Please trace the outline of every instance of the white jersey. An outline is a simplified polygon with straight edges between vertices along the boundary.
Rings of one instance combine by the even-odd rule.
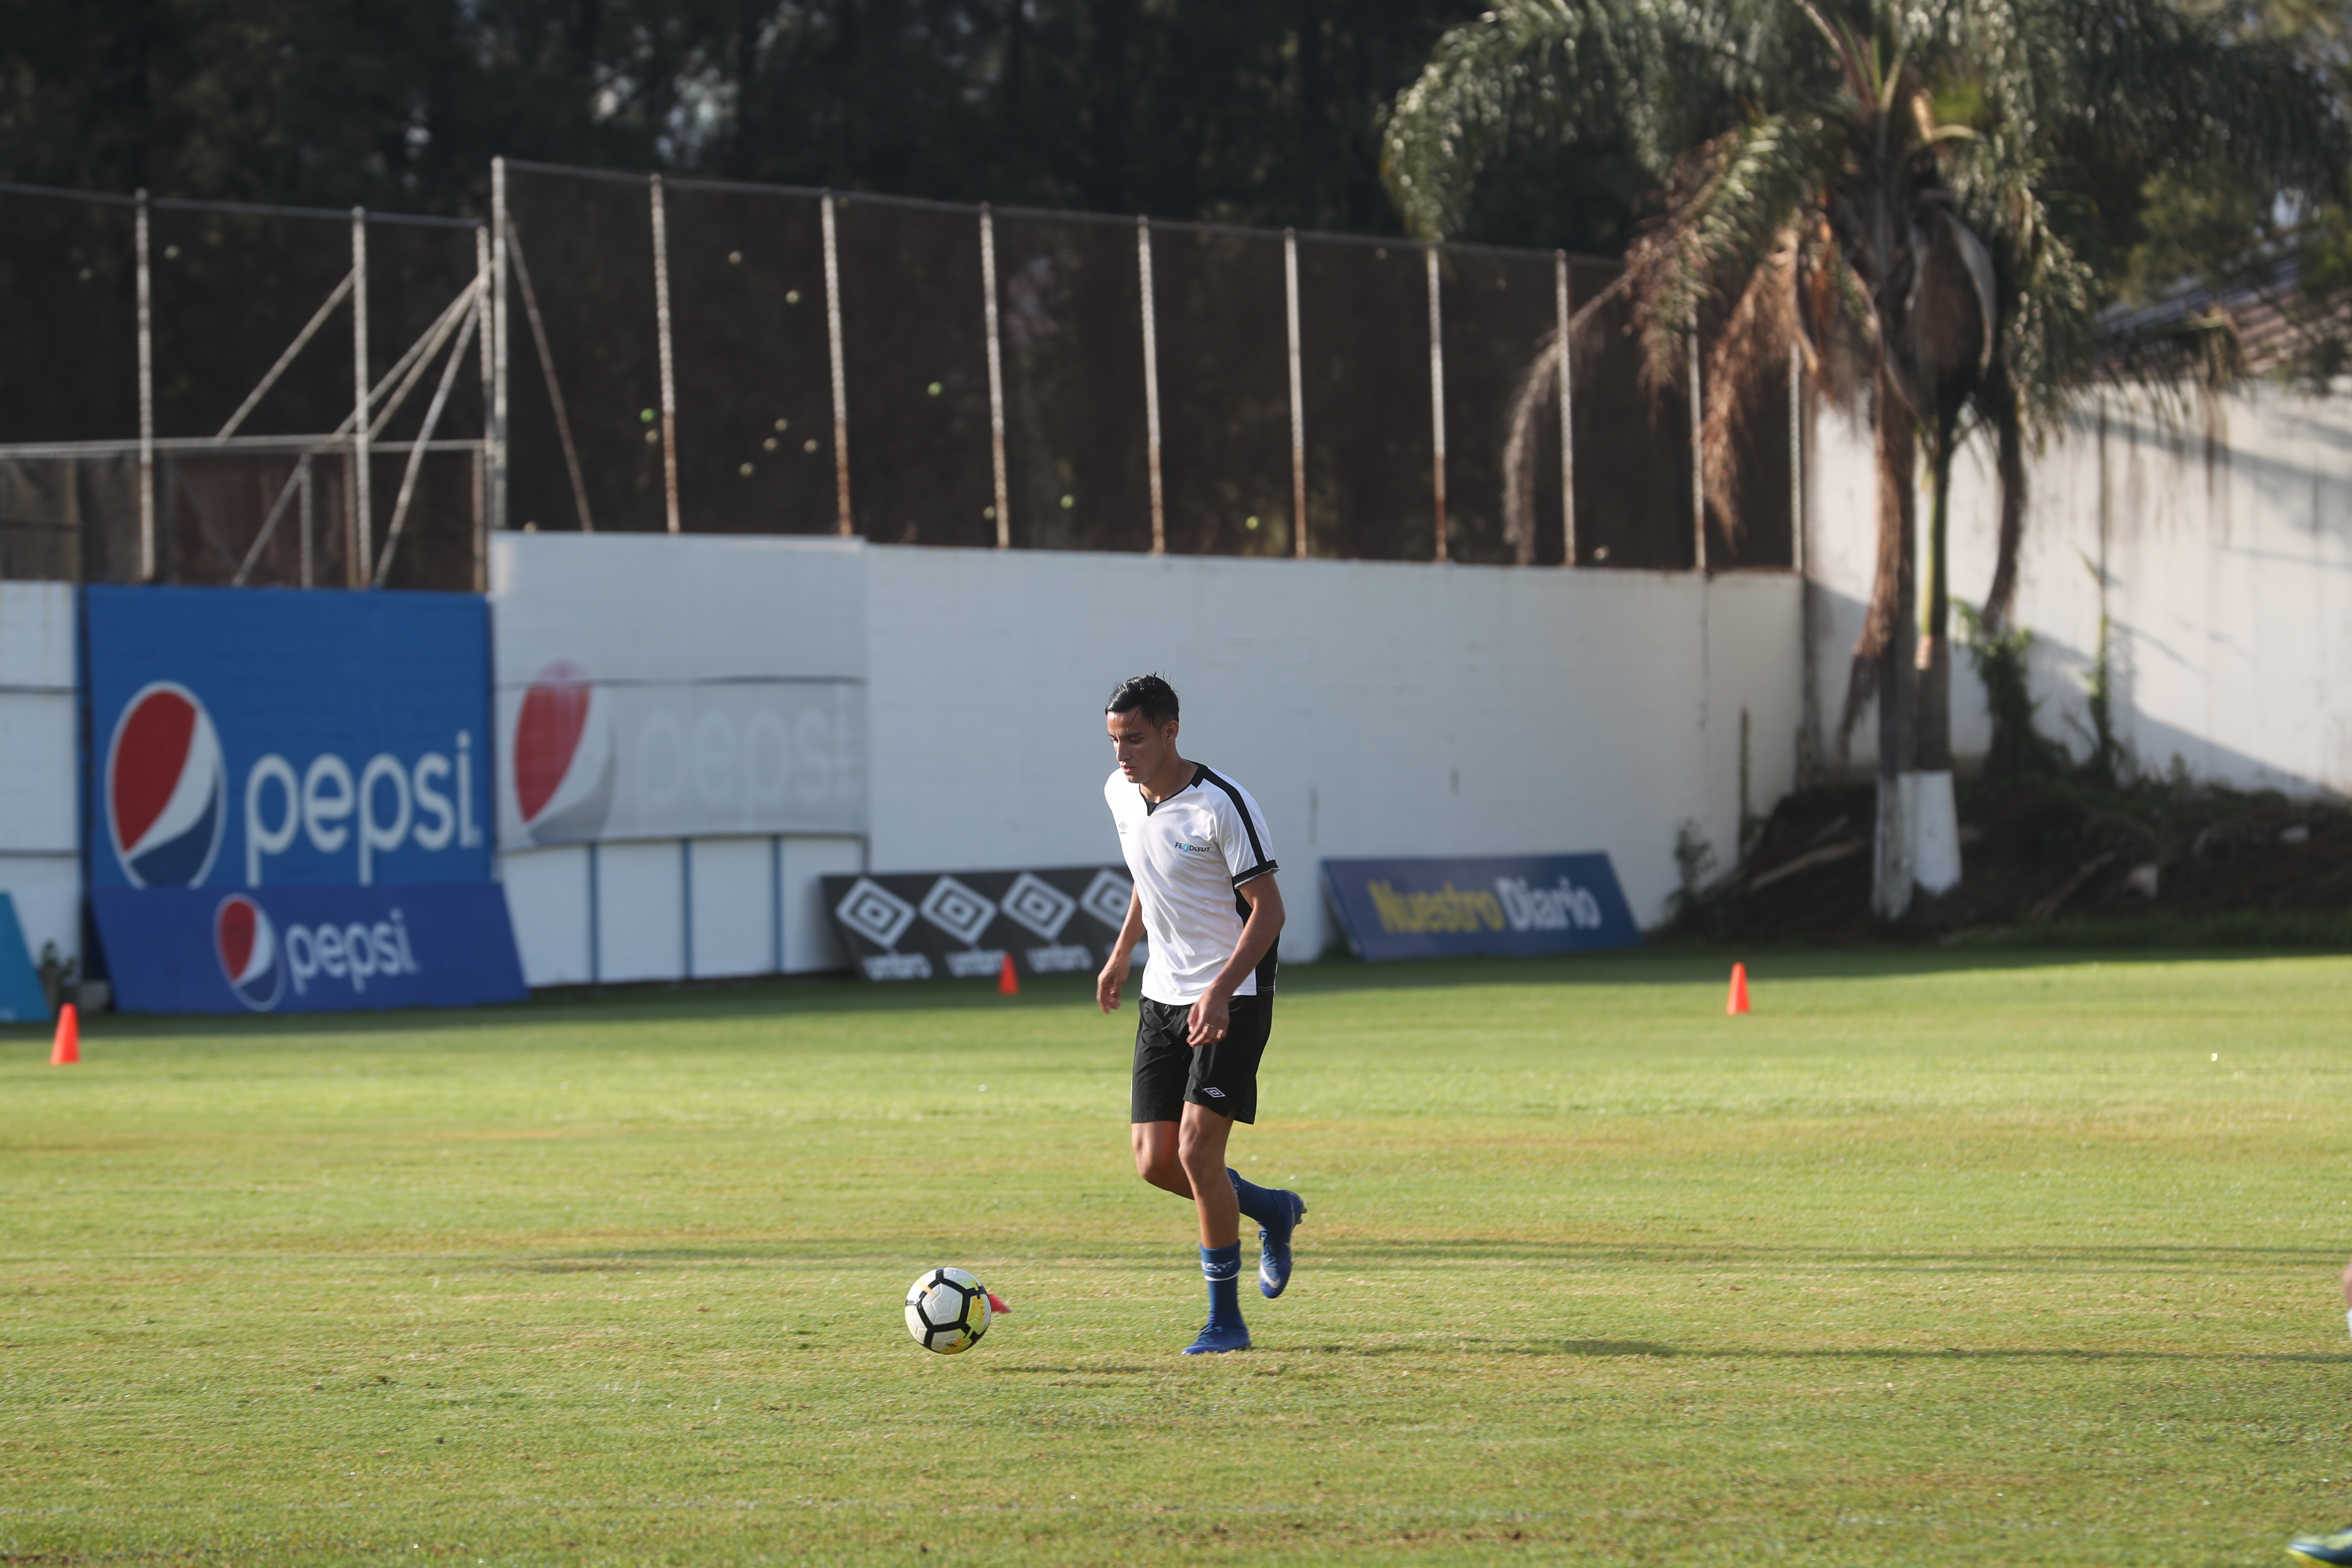
[[[1150,951],[1140,988],[1143,997],[1165,1005],[1189,1004],[1203,994],[1236,950],[1247,910],[1235,891],[1246,882],[1278,869],[1264,815],[1247,791],[1197,763],[1192,782],[1154,806],[1115,768],[1104,789],[1120,836],[1122,851],[1139,896]],[[1278,958],[1271,947],[1255,970],[1236,986],[1236,995],[1272,994]]]

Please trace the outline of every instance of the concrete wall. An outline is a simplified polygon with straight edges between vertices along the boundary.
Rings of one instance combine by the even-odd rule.
[[[2016,620],[2036,635],[2032,674],[2043,731],[2084,754],[2091,731],[2084,701],[2097,647],[2104,584],[2116,727],[2138,768],[2161,773],[2177,758],[2195,775],[2241,787],[2343,795],[2352,787],[2352,400],[2263,387],[2221,399],[2212,412],[2165,410],[2149,396],[2112,394],[2089,406],[2032,461]],[[1815,693],[1831,741],[1871,583],[1874,493],[1867,429],[1830,415],[1818,426],[1811,483]],[[1956,598],[1979,604],[1993,573],[1997,510],[1989,455],[1972,444],[1956,467],[1952,502],[1952,584]],[[1955,662],[1955,746],[1963,758],[1980,756],[1990,737],[1981,693],[1962,656]],[[1852,763],[1863,771],[1874,765],[1874,718],[1866,715],[1853,737]]]
[[[877,548],[867,551],[873,866],[879,869],[948,869],[1118,860],[1118,843],[1100,795],[1112,762],[1099,711],[1117,679],[1151,669],[1168,677],[1186,705],[1181,750],[1244,783],[1266,809],[1291,911],[1285,952],[1306,958],[1336,942],[1318,887],[1323,857],[1608,850],[1639,918],[1656,920],[1676,882],[1672,849],[1679,823],[1696,819],[1727,860],[1738,832],[1740,711],[1750,714],[1753,805],[1765,810],[1793,781],[1798,717],[1799,593],[1793,578],[1335,562]]]
[[[35,961],[47,942],[67,957],[79,956],[80,876],[79,858],[75,596],[70,584],[0,582],[0,889],[10,893]]]

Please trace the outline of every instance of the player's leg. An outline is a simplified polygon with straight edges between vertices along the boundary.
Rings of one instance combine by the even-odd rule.
[[[1239,1307],[1239,1208],[1226,1174],[1225,1152],[1233,1120],[1197,1103],[1186,1102],[1179,1130],[1179,1160],[1194,1193],[1199,1226],[1201,1261],[1211,1303],[1207,1323],[1185,1354],[1214,1353],[1249,1349],[1249,1333]]]
[[[1131,1126],[1133,1150],[1138,1175],[1150,1184],[1190,1201],[1194,1196],[1192,1184],[1178,1158],[1180,1123],[1176,1120],[1136,1121]]]
[[[2298,1537],[2291,1540],[2285,1549],[2290,1555],[2307,1562],[2327,1564],[2352,1564],[2352,1526],[2333,1534],[2323,1536]],[[2352,1326],[2352,1262],[2347,1262],[2342,1277],[2343,1291],[2347,1309],[2347,1324]]]
[[[1234,998],[1228,1029],[1223,1038],[1201,1048],[1187,1101],[1213,1105],[1240,1122],[1255,1122],[1257,1072],[1270,1035],[1272,996],[1254,994]],[[1269,1300],[1282,1295],[1292,1272],[1292,1236],[1307,1208],[1303,1197],[1291,1191],[1256,1185],[1228,1165],[1224,1173],[1235,1194],[1240,1213],[1259,1226],[1258,1289]]]
[[[1179,1160],[1180,1122],[1185,1108],[1184,1097],[1193,1066],[1192,1052],[1186,1038],[1187,1009],[1155,1003],[1148,999],[1140,1000],[1131,1087],[1131,1141],[1138,1175],[1151,1184],[1188,1200],[1193,1198],[1193,1188]]]

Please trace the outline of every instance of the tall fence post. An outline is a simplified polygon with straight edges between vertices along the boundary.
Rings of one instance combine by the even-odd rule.
[[[1165,545],[1160,429],[1156,348],[1156,322],[1150,234],[1148,217],[1139,216],[1137,232],[1147,421],[1147,447],[1150,502],[1151,554],[1165,553]]]
[[[481,389],[489,416],[489,529],[496,533],[506,525],[506,159],[492,156],[489,162],[489,332],[482,341],[482,351],[489,359],[489,385]]]
[[[677,419],[666,223],[666,205],[661,174],[651,175],[649,194],[654,256],[657,349],[660,387],[667,531],[675,534],[681,531],[677,445]]]
[[[848,447],[848,430],[835,198],[829,191],[821,197],[821,211],[827,321],[835,429],[834,440],[839,535],[847,536],[854,534]]]
[[[1558,348],[1557,368],[1563,517],[1564,566],[1574,566],[1579,559],[1574,481],[1570,271],[1565,250],[1555,252],[1555,295]]]
[[[980,228],[989,387],[993,484],[993,515],[996,548],[1009,548],[1009,491],[1001,359],[1000,325],[992,210],[984,202],[980,207]]]
[[[1427,295],[1433,434],[1433,471],[1435,539],[1433,559],[1440,563],[1448,560],[1445,479],[1446,458],[1441,298],[1441,269],[1438,247],[1433,245],[1424,249]]]
[[[1297,238],[1295,228],[1285,228],[1285,266],[1292,468],[1294,552],[1299,560],[1309,556],[1303,405],[1303,375]]]
[[[1696,317],[1691,322],[1687,358],[1689,434],[1689,455],[1692,467],[1691,497],[1694,509],[1694,570],[1705,575],[1710,569],[1706,513],[1706,479],[1704,456],[1704,407],[1702,385],[1702,364]]]
[[[347,551],[346,574],[348,586],[364,586],[373,560],[371,465],[372,449],[366,218],[364,208],[354,206],[351,219],[354,285],[353,299],[354,405],[351,485],[347,491],[351,530]]]
[[[488,412],[489,487],[488,528],[494,531],[509,527],[508,495],[509,348],[508,332],[508,217],[505,158],[493,159],[491,253],[491,330],[484,344],[490,366],[491,384],[486,391]]]
[[[157,563],[152,331],[152,296],[148,194],[142,187],[137,194],[135,229],[137,390],[140,426],[140,581],[152,583],[157,575]]]
[[[478,226],[475,232],[478,274],[476,304],[484,326],[478,343],[478,361],[486,413],[494,405],[495,366],[492,338],[497,323],[492,285],[492,250],[489,228]],[[491,443],[486,429],[482,451],[478,453],[474,464],[473,504],[474,510],[474,590],[486,592]]]

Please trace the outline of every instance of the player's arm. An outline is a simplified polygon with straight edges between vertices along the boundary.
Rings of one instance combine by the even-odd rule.
[[[1188,1043],[1196,1047],[1222,1037],[1229,1026],[1231,1001],[1239,984],[1251,974],[1277,939],[1286,917],[1276,874],[1269,870],[1242,884],[1235,892],[1251,909],[1232,956],[1214,978],[1208,992],[1194,1003],[1188,1028]]]
[[[1097,977],[1097,1001],[1100,1011],[1114,1013],[1119,1006],[1123,986],[1129,972],[1132,951],[1144,936],[1139,891],[1131,893],[1129,904],[1120,930],[1114,942],[1106,963]]]

